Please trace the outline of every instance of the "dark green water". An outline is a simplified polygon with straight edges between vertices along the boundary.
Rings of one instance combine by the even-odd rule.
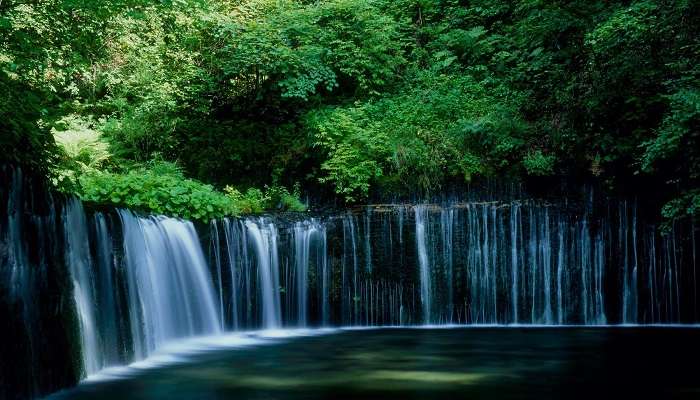
[[[700,399],[700,329],[662,328],[499,328],[454,329],[390,329],[341,331],[330,335],[298,338],[276,344],[216,352],[197,356],[190,363],[148,370],[126,379],[82,384],[77,388],[54,395],[51,399],[390,399],[589,399],[612,398]]]

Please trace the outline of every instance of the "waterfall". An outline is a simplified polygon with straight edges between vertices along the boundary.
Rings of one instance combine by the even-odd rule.
[[[198,238],[192,223],[170,218],[161,217],[141,218],[128,211],[120,210],[119,214],[123,225],[125,269],[129,294],[129,309],[135,354],[139,358],[143,358],[170,340],[196,335],[216,334],[221,332],[221,324],[217,310],[213,285]]]
[[[564,278],[565,254],[566,245],[565,242],[565,228],[564,221],[560,218],[558,222],[558,243],[557,269],[556,278],[557,315],[557,324],[562,325],[566,317],[566,311],[564,307],[564,295],[563,290]]]
[[[426,244],[426,218],[427,212],[425,207],[421,206],[414,207],[415,215],[416,237],[416,249],[418,256],[418,260],[420,275],[420,296],[423,312],[423,319],[425,323],[431,323],[431,302],[432,290],[430,268]]]
[[[95,280],[92,261],[90,255],[86,217],[81,203],[76,198],[70,198],[65,207],[64,221],[66,240],[66,260],[73,284],[73,295],[78,314],[84,370],[89,375],[95,373],[103,367],[102,352],[97,324],[97,314],[101,311],[96,308]]]
[[[696,264],[697,225],[676,223],[664,234],[643,218],[634,202],[610,202],[608,210],[570,207],[565,204],[528,200],[409,205],[391,204],[352,209],[339,215],[308,217],[304,215],[249,218],[227,218],[196,226],[208,230],[201,236],[192,222],[160,216],[140,216],[128,210],[92,211],[75,198],[54,201],[25,195],[29,187],[19,170],[12,170],[7,186],[0,188],[0,205],[9,212],[0,218],[0,315],[10,324],[9,335],[16,347],[3,351],[17,358],[28,381],[22,393],[42,393],[36,386],[44,367],[56,371],[52,360],[80,359],[81,365],[56,374],[64,386],[81,376],[90,376],[105,368],[144,359],[174,340],[201,335],[216,335],[227,331],[292,327],[417,325],[424,324],[531,324],[568,325],[698,323]],[[208,258],[202,250],[202,237],[208,241]],[[15,372],[5,369],[2,373],[9,376]]]
[[[579,254],[579,261],[580,259],[579,269],[581,272],[581,298],[582,320],[584,324],[589,324],[591,321],[590,300],[591,287],[590,272],[590,248],[591,250],[590,239],[588,233],[588,222],[585,218],[581,224],[577,243],[580,243]]]
[[[315,218],[289,223],[268,218],[226,219],[209,223],[211,245],[208,265],[202,254],[195,228],[187,222],[163,217],[140,218],[128,211],[119,211],[123,241],[123,278],[119,278],[107,216],[97,213],[93,216],[94,255],[90,252],[88,222],[80,204],[75,199],[66,205],[68,259],[78,312],[85,367],[88,374],[128,358],[123,350],[107,352],[104,347],[121,347],[128,338],[136,359],[145,357],[170,339],[240,329],[349,325],[444,324],[546,324],[669,323],[695,319],[696,283],[682,283],[679,242],[674,233],[661,237],[654,228],[640,229],[636,207],[622,202],[615,220],[565,213],[554,205],[526,201],[413,206],[413,214],[406,215],[404,206],[373,207],[327,220]],[[123,286],[123,293],[107,288]],[[692,262],[691,243],[686,246]],[[128,310],[117,310],[123,302]]]
[[[345,300],[343,303],[344,310],[342,314],[346,317],[343,322],[344,324],[359,325],[360,318],[359,287],[360,280],[358,266],[357,232],[355,226],[355,215],[349,214],[343,218],[343,259],[342,264],[343,268],[342,275],[342,295]],[[348,264],[352,264],[352,270],[349,269]],[[345,275],[352,273],[350,279]],[[348,263],[347,258],[351,258],[352,262]]]
[[[251,285],[249,280],[251,275],[248,256],[248,252],[247,237],[244,233],[244,226],[242,222],[226,218],[222,221],[224,228],[226,253],[229,268],[230,280],[229,296],[230,302],[231,328],[235,330],[242,326],[248,326],[248,321],[251,319],[249,311],[252,307],[251,300]],[[221,297],[224,296],[222,287]],[[218,234],[213,237],[219,239]],[[213,222],[214,228],[217,222]],[[218,242],[215,248],[219,248]]]
[[[365,258],[366,271],[370,276],[372,272],[372,258],[371,235],[371,228],[372,208],[367,206],[364,217],[364,236]]]
[[[217,277],[219,304],[219,317],[221,325],[221,330],[225,329],[225,318],[224,308],[223,275],[221,257],[220,240],[218,226],[216,221],[212,220],[210,225],[212,237],[212,250],[213,254],[209,256],[213,261]]]
[[[320,261],[321,269],[321,296],[320,300],[321,308],[321,325],[325,327],[330,324],[329,296],[330,288],[330,275],[327,248],[327,232],[325,227],[321,225],[320,238],[320,245],[317,249],[317,257]]]
[[[102,367],[118,365],[122,362],[124,357],[122,346],[122,331],[120,325],[120,308],[117,288],[119,284],[118,280],[112,239],[109,226],[109,217],[102,213],[95,213],[93,222],[95,230],[96,258],[96,274],[95,285],[97,294],[96,311],[99,335],[101,339]]]
[[[113,248],[113,236],[108,223],[108,216],[96,212],[89,223],[81,203],[74,197],[67,201],[63,215],[66,262],[73,288],[73,296],[78,319],[84,373],[89,376],[108,366],[118,365],[126,361],[143,359],[170,341],[188,336],[217,334],[222,331],[220,316],[216,306],[214,289],[205,258],[201,249],[198,236],[192,223],[171,218],[159,217],[142,218],[126,210],[118,210],[122,231],[123,267],[124,283],[119,278],[118,261]],[[125,295],[127,310],[120,310],[120,298]],[[91,227],[94,232],[94,257],[91,251]],[[128,334],[121,328],[127,324],[131,330]],[[129,322],[122,320],[124,314]]]
[[[511,259],[511,304],[512,322],[517,324],[519,320],[518,316],[519,298],[519,266],[518,235],[520,224],[520,208],[519,204],[514,204],[511,208],[510,223],[510,237],[511,251],[510,255]]]
[[[303,222],[296,223],[293,229],[293,237],[295,252],[296,283],[297,301],[297,324],[302,327],[307,326],[308,297],[310,250],[310,243],[313,235],[319,231],[316,221],[312,220],[304,224]]]
[[[262,326],[266,329],[275,329],[281,327],[281,317],[279,273],[279,262],[277,246],[277,230],[275,225],[262,219],[256,220],[246,220],[245,225],[257,256],[259,283],[261,289],[262,303]]]
[[[443,209],[441,212],[441,233],[444,274],[447,287],[447,296],[446,303],[447,305],[445,322],[449,323],[453,323],[454,303],[453,305],[454,289],[453,258],[453,243],[454,221],[455,209]]]
[[[10,268],[9,279],[9,288],[10,294],[14,296],[18,294],[26,300],[28,295],[25,285],[26,280],[24,276],[26,272],[23,267],[26,263],[26,252],[22,238],[22,225],[21,221],[23,185],[22,174],[20,169],[12,174],[9,189],[7,204],[7,211],[8,217],[5,243],[7,243],[7,264]]]

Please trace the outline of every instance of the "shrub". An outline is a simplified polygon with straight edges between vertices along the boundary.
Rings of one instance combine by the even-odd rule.
[[[116,207],[123,207],[152,213],[169,215],[187,219],[206,221],[211,219],[240,213],[235,200],[225,194],[218,192],[211,186],[175,175],[161,175],[145,169],[141,169],[124,174],[101,172],[86,174],[80,177],[80,188],[78,193],[81,199],[87,202],[112,205]]]
[[[79,175],[98,171],[108,163],[111,157],[108,144],[102,139],[100,131],[94,130],[90,120],[72,115],[59,120],[51,131],[59,151],[58,163],[54,166],[53,183],[61,190],[67,192],[74,191]]]
[[[555,156],[543,154],[541,150],[535,150],[527,153],[523,159],[523,165],[529,175],[539,176],[552,175],[555,161]]]

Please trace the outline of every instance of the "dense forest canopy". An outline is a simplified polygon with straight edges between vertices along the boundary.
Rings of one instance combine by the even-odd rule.
[[[304,209],[298,198],[300,190],[313,188],[349,203],[363,202],[372,193],[438,192],[447,186],[485,177],[522,178],[548,176],[565,176],[597,180],[610,189],[624,187],[632,182],[657,196],[667,219],[696,214],[700,208],[700,6],[699,0],[571,1],[517,0],[161,0],[0,0],[0,145],[5,159],[46,173],[58,188],[87,200],[200,219],[272,208]]]

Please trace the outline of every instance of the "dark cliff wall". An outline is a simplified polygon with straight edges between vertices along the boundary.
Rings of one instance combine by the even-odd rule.
[[[40,396],[76,384],[81,370],[77,361],[80,350],[77,335],[76,317],[71,294],[71,283],[66,271],[63,253],[63,229],[60,218],[61,201],[54,198],[40,180],[13,167],[1,166],[0,171],[0,256],[0,318],[3,322],[0,347],[0,398],[18,399]]]

